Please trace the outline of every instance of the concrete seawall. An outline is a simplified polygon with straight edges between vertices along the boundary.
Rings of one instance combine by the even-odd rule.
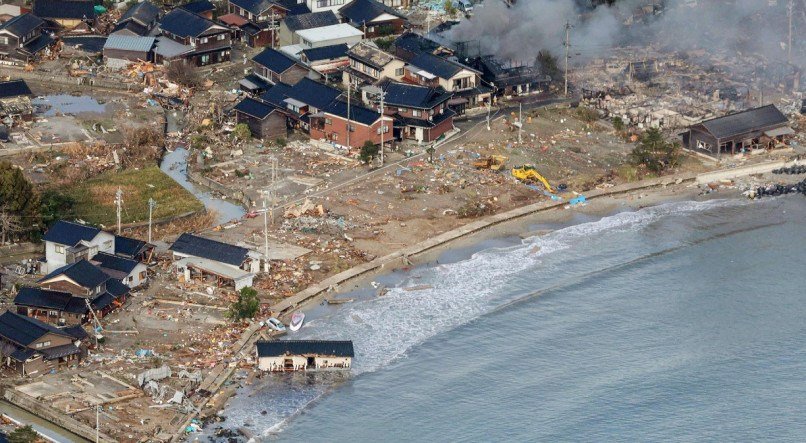
[[[750,175],[768,173],[776,169],[800,164],[803,162],[796,161],[786,161],[770,162],[759,164],[744,166],[731,169],[715,171],[701,174],[696,177],[697,184],[704,184],[714,182],[721,180],[727,180]]]
[[[65,429],[90,441],[95,441],[96,433],[95,429],[87,425],[76,420],[36,399],[14,389],[9,388],[5,392],[3,397],[12,404]],[[112,443],[116,440],[100,432],[98,441]]]

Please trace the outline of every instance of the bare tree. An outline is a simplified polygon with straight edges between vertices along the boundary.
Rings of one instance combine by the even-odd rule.
[[[23,231],[23,226],[20,217],[8,211],[4,208],[0,207],[0,246],[8,243],[15,234],[17,234]]]

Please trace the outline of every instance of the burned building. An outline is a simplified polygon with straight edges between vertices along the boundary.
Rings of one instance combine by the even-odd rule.
[[[732,154],[748,149],[772,148],[786,136],[795,132],[789,126],[789,122],[785,115],[774,105],[767,105],[716,118],[707,120],[689,127],[687,131],[681,134],[684,146],[688,148],[706,152],[713,155]]]
[[[497,96],[516,96],[547,91],[552,78],[542,74],[539,69],[531,65],[507,63],[500,60],[494,56],[489,55],[469,59],[468,64],[482,73],[482,78],[487,84],[491,84],[495,87]]]

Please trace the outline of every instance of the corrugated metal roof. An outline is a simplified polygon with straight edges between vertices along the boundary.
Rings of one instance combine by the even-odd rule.
[[[339,24],[301,30],[296,31],[296,34],[309,42],[316,42],[363,36],[363,32],[348,24],[344,23]]]
[[[736,113],[704,121],[700,124],[716,138],[726,138],[742,134],[756,130],[763,130],[778,125],[783,125],[788,124],[788,119],[779,111],[775,105],[768,105],[750,109]]]
[[[156,37],[145,37],[121,35],[112,34],[108,37],[104,46],[104,50],[120,50],[138,52],[150,52],[155,45]]]

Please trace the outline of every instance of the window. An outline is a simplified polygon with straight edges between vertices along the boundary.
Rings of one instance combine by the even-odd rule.
[[[398,76],[403,76],[404,74],[404,68],[399,68],[395,70],[395,75]]]
[[[422,115],[422,111],[420,110],[413,110],[412,113],[413,116],[416,117],[421,117]]]
[[[332,125],[332,121],[331,119],[326,117],[325,120],[325,124],[328,125]]]
[[[201,64],[205,64],[209,63],[210,59],[210,56],[207,54],[203,55],[202,55],[200,59],[201,60]]]
[[[60,245],[55,245],[55,252],[58,254],[63,254],[65,253],[65,249],[64,246]]]
[[[203,44],[208,42],[208,38],[206,37],[204,37],[199,40],[199,41],[202,45]]]
[[[354,125],[350,124],[348,124],[348,128],[349,132],[355,132],[355,129]]]
[[[108,250],[112,248],[113,246],[113,241],[111,240],[109,240],[104,242],[104,250]]]
[[[5,45],[7,45],[9,42],[9,38],[7,37],[0,37],[0,44]]]
[[[220,41],[225,39],[226,37],[226,35],[225,34],[221,34],[217,37],[217,41],[218,40]]]

